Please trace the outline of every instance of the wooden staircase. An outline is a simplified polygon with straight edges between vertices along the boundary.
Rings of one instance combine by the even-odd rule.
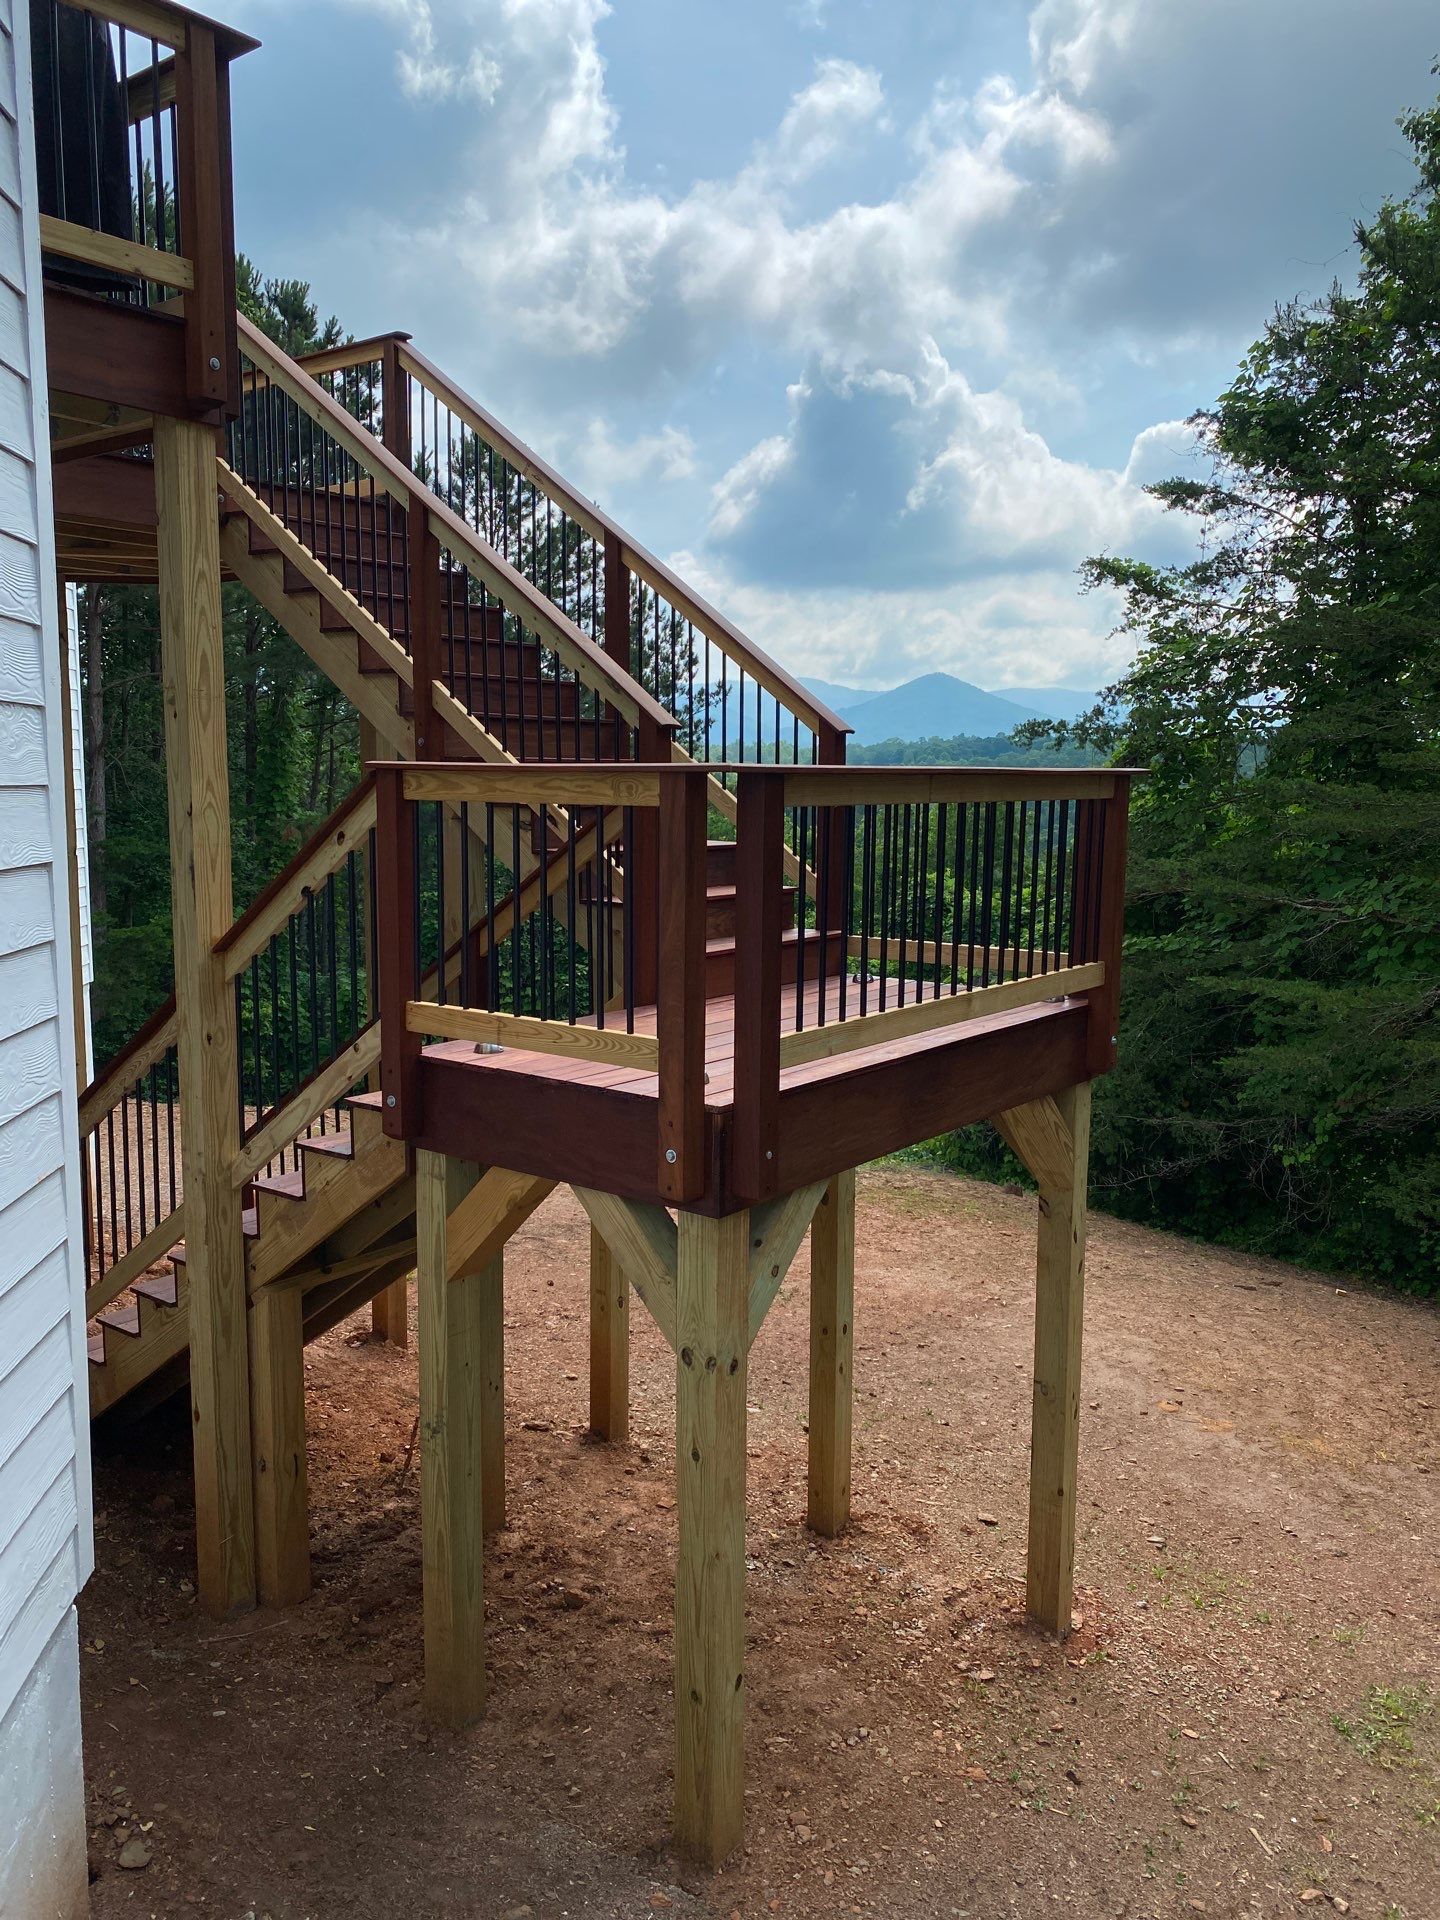
[[[576,551],[577,526],[591,542],[588,595],[566,577],[552,600],[549,567],[524,573],[418,478],[402,436],[374,434],[356,422],[311,375],[240,320],[246,406],[216,467],[221,565],[276,619],[372,729],[382,755],[405,760],[566,763],[683,758],[674,736],[680,724],[646,688],[643,634],[620,633],[612,614],[632,610],[631,567],[641,569],[637,619],[649,606],[658,636],[661,595],[690,622],[705,620],[705,670],[721,658],[720,711],[740,713],[763,685],[772,700],[784,697],[834,758],[840,726],[737,633],[570,493],[549,470],[467,401],[466,431],[490,433],[512,476],[524,474],[537,515],[560,522],[562,556]],[[268,1285],[300,1285],[310,1332],[343,1301],[356,1303],[392,1281],[413,1207],[402,1154],[382,1134],[372,1094],[349,1098],[344,1131],[285,1143],[293,1164],[284,1172],[258,1172],[245,1190],[246,1275],[251,1299]],[[188,1330],[184,1239],[169,1246],[141,1204],[140,1238],[150,1226],[146,1252],[128,1258],[126,1291],[98,1283],[90,1343],[92,1410],[102,1414],[143,1387],[146,1401],[184,1379]],[[561,891],[575,856],[564,814],[525,808],[519,896],[506,899],[475,951]],[[735,839],[712,839],[706,854],[705,993],[712,998],[734,992],[738,847]],[[816,936],[798,924],[796,873],[782,886],[783,977],[794,980],[797,953]],[[621,842],[613,841],[606,883],[614,903],[630,884]],[[711,778],[712,817],[735,821],[734,794]],[[256,425],[264,408],[283,407],[283,434],[264,437]],[[296,858],[296,908],[325,871],[307,875]],[[145,464],[125,462],[127,496],[145,482]],[[591,868],[577,898],[591,907],[598,869]],[[650,685],[664,682],[657,637]],[[364,1076],[334,1081],[337,1098]]]
[[[405,1149],[382,1133],[378,1094],[365,1093],[347,1100],[348,1127],[297,1141],[295,1169],[257,1176],[243,1216],[249,1293],[273,1284],[301,1288],[308,1339],[389,1284],[413,1262],[413,1189]],[[184,1383],[189,1332],[185,1243],[181,1239],[132,1286],[130,1299],[115,1302],[95,1317],[89,1342],[91,1416],[99,1416],[145,1385],[147,1405]]]

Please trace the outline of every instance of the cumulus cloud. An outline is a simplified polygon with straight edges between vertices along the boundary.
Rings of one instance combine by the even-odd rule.
[[[617,435],[608,421],[593,418],[575,441],[566,469],[582,487],[592,486],[597,491],[631,487],[646,480],[668,485],[689,478],[696,470],[696,445],[688,432],[668,424],[656,433],[627,438]]]
[[[1023,71],[938,74],[896,141],[887,66],[831,56],[796,77],[787,106],[722,170],[659,191],[632,176],[601,53],[602,0],[348,0],[395,23],[399,84],[410,96],[468,101],[472,144],[442,211],[366,256],[403,260],[415,286],[443,288],[430,341],[490,394],[521,396],[597,491],[691,482],[709,510],[702,551],[689,557],[774,651],[792,641],[812,670],[874,677],[902,665],[980,669],[984,648],[1004,651],[1003,679],[1098,679],[1104,673],[1106,604],[1076,597],[1072,569],[1090,551],[1129,547],[1173,558],[1182,532],[1142,490],[1194,457],[1181,413],[1213,390],[1184,391],[1184,369],[1234,358],[1274,297],[1326,280],[1357,203],[1356,152],[1389,153],[1389,126],[1429,50],[1428,0],[1398,0],[1361,18],[1350,0],[1220,0],[1187,9],[1126,0],[1033,0]],[[634,422],[684,418],[683,399],[718,381],[732,356],[776,366],[769,403],[751,393],[749,450],[712,453],[703,433]],[[828,189],[864,142],[889,142],[885,193],[866,200]],[[796,0],[791,19],[830,26],[827,0]],[[595,406],[598,389],[631,420],[624,432]]]

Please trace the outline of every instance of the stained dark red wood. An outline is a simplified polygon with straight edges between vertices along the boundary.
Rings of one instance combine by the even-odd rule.
[[[608,656],[628,673],[630,669],[631,643],[630,620],[630,574],[623,561],[622,543],[617,529],[606,529],[603,543],[604,595],[603,645]]]
[[[634,996],[637,1004],[654,1004],[659,998],[660,961],[658,936],[662,878],[660,867],[659,824],[657,809],[639,808],[632,813],[632,841],[625,882],[630,889],[634,906],[626,912],[634,943],[633,966]],[[637,722],[638,761],[652,763],[669,762],[670,739],[643,710]]]
[[[407,469],[411,463],[411,433],[409,377],[401,368],[399,360],[399,340],[394,336],[386,336],[380,350],[381,368],[382,445]]]
[[[1086,1079],[1087,1006],[1078,1002],[1019,1010],[1004,1020],[936,1044],[901,1043],[850,1057],[843,1072],[783,1089],[779,1099],[778,1191],[786,1192],[1077,1083]]]
[[[413,673],[414,726],[417,757],[440,762],[447,758],[446,728],[434,711],[433,682],[441,673],[440,547],[438,539],[431,527],[424,494],[417,488],[411,492],[406,510],[408,526],[408,624]]]
[[[377,820],[377,897],[382,904],[377,927],[378,998],[383,1036],[380,1078],[383,1130],[392,1137],[412,1138],[422,1126],[420,1062],[422,1038],[406,1031],[406,1002],[420,998],[413,932],[415,865],[412,825],[413,811],[404,801],[402,771],[389,765],[376,770]]]
[[[659,989],[657,1011],[659,1058],[659,1128],[657,1178],[662,1195],[677,1203],[696,1197],[703,1189],[705,1170],[700,1160],[704,1133],[705,981],[707,787],[703,768],[687,777],[662,783],[658,838],[659,868],[662,880],[659,896]]]
[[[778,1107],[784,823],[783,772],[778,770],[742,772],[737,779],[735,997],[735,1115],[732,1132],[732,1179],[736,1190],[752,1201],[768,1198],[777,1193]]]
[[[1091,1076],[1109,1071],[1116,1062],[1121,983],[1130,788],[1129,778],[1118,777],[1114,798],[1104,803],[1099,834],[1099,868],[1095,910],[1094,957],[1104,962],[1106,971],[1103,986],[1090,996],[1090,1018],[1086,1060]]]
[[[53,392],[187,418],[192,412],[186,380],[184,322],[176,317],[50,284],[44,290],[48,382]]]
[[[178,195],[181,244],[194,269],[194,285],[185,298],[185,355],[187,390],[192,407],[224,407],[234,374],[227,360],[233,330],[234,290],[227,291],[224,257],[226,231],[222,207],[228,197],[220,153],[221,129],[218,58],[214,29],[196,20],[187,30],[185,46],[175,55],[178,162]]]

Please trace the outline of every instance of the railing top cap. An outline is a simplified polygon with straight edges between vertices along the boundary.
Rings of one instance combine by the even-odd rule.
[[[981,778],[1021,785],[1031,781],[1046,784],[1092,781],[1097,775],[1110,779],[1148,778],[1148,768],[1107,766],[1035,767],[942,764],[932,765],[769,763],[722,761],[536,761],[508,763],[489,762],[372,760],[365,763],[366,772],[458,774],[469,771],[523,785],[527,778],[561,779],[568,772],[654,775],[674,779],[729,775],[764,776],[821,783],[911,780],[918,784],[941,778]]]
[[[180,26],[194,25],[214,33],[220,52],[229,60],[260,48],[260,41],[227,23],[187,6],[176,4],[174,0],[147,0],[143,11],[146,15],[172,19]],[[112,7],[106,0],[63,0],[67,4],[138,33],[142,31],[134,8],[128,7],[120,0]],[[164,44],[163,33],[156,36]]]

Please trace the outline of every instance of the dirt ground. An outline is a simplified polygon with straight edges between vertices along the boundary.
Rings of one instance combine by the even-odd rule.
[[[1346,1914],[1369,1920],[1440,1917],[1440,1316],[1434,1309],[1107,1220],[1092,1219],[1082,1419],[1077,1631],[1063,1650],[1026,1630],[1023,1607],[1034,1200],[911,1167],[862,1175],[857,1270],[854,1528],[822,1544],[804,1531],[807,1312],[805,1251],[751,1354],[746,1850],[719,1876],[688,1869],[667,1850],[672,1728],[673,1360],[640,1306],[634,1308],[632,1442],[615,1448],[586,1439],[587,1231],[568,1192],[549,1200],[507,1252],[508,1524],[487,1554],[491,1708],[465,1736],[429,1733],[421,1717],[419,1473],[404,1461],[416,1403],[415,1353],[368,1341],[366,1315],[329,1334],[307,1354],[316,1595],[302,1608],[215,1625],[195,1608],[185,1411],[97,1443],[97,1571],[81,1604],[94,1916],[210,1914],[258,1920],[681,1915],[1092,1916]]]

